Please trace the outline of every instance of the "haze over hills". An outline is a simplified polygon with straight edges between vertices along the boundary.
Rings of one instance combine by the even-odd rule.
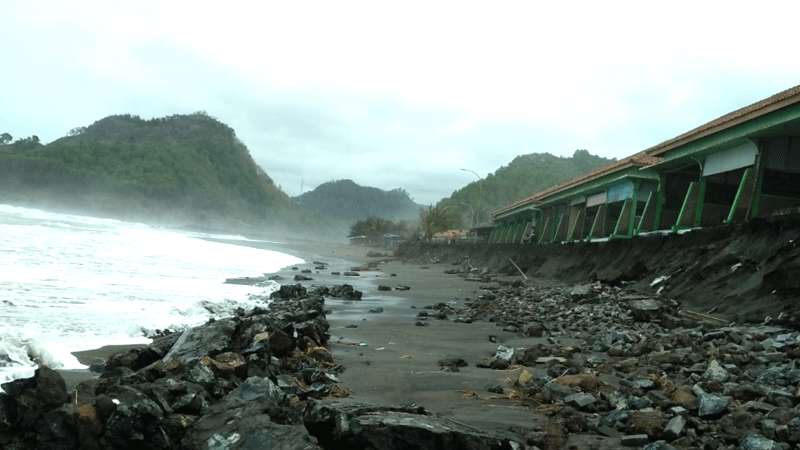
[[[440,201],[437,206],[455,210],[461,214],[465,226],[471,225],[471,218],[474,210],[479,223],[490,221],[490,212],[500,206],[505,205],[572,178],[579,176],[615,160],[590,154],[587,150],[576,150],[571,157],[560,157],[547,153],[534,153],[517,156],[508,165],[501,167],[481,180],[473,182],[462,188],[455,191],[451,196]]]
[[[6,134],[0,135],[0,202],[107,215],[115,217],[197,225],[285,225],[324,229],[339,236],[355,222],[372,216],[390,220],[417,222],[421,208],[404,189],[383,190],[359,185],[350,179],[331,181],[292,199],[285,194],[255,162],[232,128],[203,112],[146,120],[130,115],[108,116],[86,127],[74,129],[66,136],[44,145],[34,136],[14,141]],[[572,157],[559,157],[546,153],[536,153],[520,156],[480,181],[471,183],[438,203],[450,214],[461,215],[464,227],[471,225],[472,211],[480,211],[479,223],[487,221],[491,210],[613,161],[579,149]]]
[[[386,191],[373,187],[362,186],[348,179],[325,182],[313,190],[293,198],[299,206],[305,209],[317,212],[329,219],[343,222],[348,225],[356,221],[372,216],[392,220],[406,220],[413,221],[418,219],[421,206],[415,203],[406,191],[400,188]]]
[[[146,120],[130,115],[117,115],[104,118],[87,127],[71,130],[70,135],[43,145],[34,137],[0,145],[0,200],[58,209],[76,209],[122,217],[153,217],[157,219],[193,220],[198,221],[224,219],[228,221],[270,223],[299,215],[293,208],[288,197],[253,160],[246,146],[237,138],[233,129],[203,112]]]

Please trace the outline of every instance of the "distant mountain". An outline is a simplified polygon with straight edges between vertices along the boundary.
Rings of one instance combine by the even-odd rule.
[[[361,186],[349,179],[326,182],[312,190],[294,198],[295,202],[302,208],[316,212],[325,217],[350,224],[368,217],[379,217],[392,220],[417,220],[419,216],[420,205],[416,204],[405,190],[399,188],[387,191],[372,187]]]
[[[479,181],[475,181],[456,191],[449,197],[442,200],[436,205],[459,211],[463,218],[463,225],[471,226],[472,209],[479,222],[489,222],[491,211],[577,176],[581,175],[616,160],[593,155],[586,150],[576,150],[572,157],[558,157],[548,153],[533,153],[516,157],[510,163]]]
[[[274,222],[293,212],[289,198],[253,160],[247,148],[236,136],[232,128],[202,112],[147,120],[132,115],[117,115],[104,118],[87,127],[73,130],[70,135],[43,146],[35,136],[10,143],[8,138],[0,141],[0,200],[67,209],[80,209],[114,216],[168,218],[187,220],[221,219],[250,223]]]

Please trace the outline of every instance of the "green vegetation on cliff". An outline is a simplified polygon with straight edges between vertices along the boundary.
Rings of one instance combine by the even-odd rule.
[[[378,217],[390,220],[415,220],[419,217],[420,206],[413,201],[405,190],[399,188],[387,191],[372,187],[361,186],[351,180],[346,179],[323,183],[313,190],[294,198],[295,202],[300,206],[306,209],[317,212],[330,219],[348,224],[371,217]]]
[[[43,146],[35,136],[13,142],[6,134],[0,143],[0,200],[21,202],[35,205],[77,208],[119,216],[167,216],[192,219],[220,218],[243,222],[272,222],[292,213],[289,199],[254,162],[246,147],[236,136],[233,129],[204,113],[197,113],[146,120],[128,114],[106,117],[87,127],[72,130],[69,135]]]
[[[449,197],[441,200],[437,206],[458,212],[463,219],[463,224],[470,227],[473,210],[478,222],[489,222],[491,211],[567,180],[581,175],[614,161],[591,154],[586,150],[576,150],[572,157],[559,157],[546,153],[536,153],[518,156],[507,165],[500,168],[479,181],[475,181],[456,191]]]

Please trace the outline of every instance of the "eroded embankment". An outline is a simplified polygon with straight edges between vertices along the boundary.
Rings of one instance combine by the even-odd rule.
[[[775,320],[798,322],[800,311],[800,217],[782,217],[766,221],[754,221],[746,224],[697,230],[680,235],[654,235],[628,240],[615,240],[597,243],[552,244],[540,246],[406,243],[398,251],[399,256],[408,259],[428,259],[434,256],[446,261],[456,261],[469,256],[471,265],[512,274],[517,271],[509,261],[510,257],[529,276],[575,283],[598,281],[611,284],[627,283],[632,289],[653,292],[661,288],[661,295],[679,300],[685,307],[701,312],[709,312],[743,321],[762,321],[769,315]],[[665,281],[651,285],[659,277]]]

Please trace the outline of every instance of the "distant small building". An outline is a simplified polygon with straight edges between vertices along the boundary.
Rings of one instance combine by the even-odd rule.
[[[403,240],[401,236],[394,234],[387,233],[383,235],[383,247],[386,249],[396,249]]]
[[[468,230],[458,229],[452,229],[433,234],[432,239],[433,242],[442,243],[451,243],[460,240],[466,239],[468,234]]]
[[[488,223],[490,224],[484,224],[478,225],[469,230],[468,240],[478,243],[481,242],[485,243],[489,241],[489,238],[494,228],[494,224]]]
[[[351,245],[356,245],[367,246],[369,243],[367,236],[363,235],[359,235],[355,236],[351,236],[347,238],[349,239]]]

